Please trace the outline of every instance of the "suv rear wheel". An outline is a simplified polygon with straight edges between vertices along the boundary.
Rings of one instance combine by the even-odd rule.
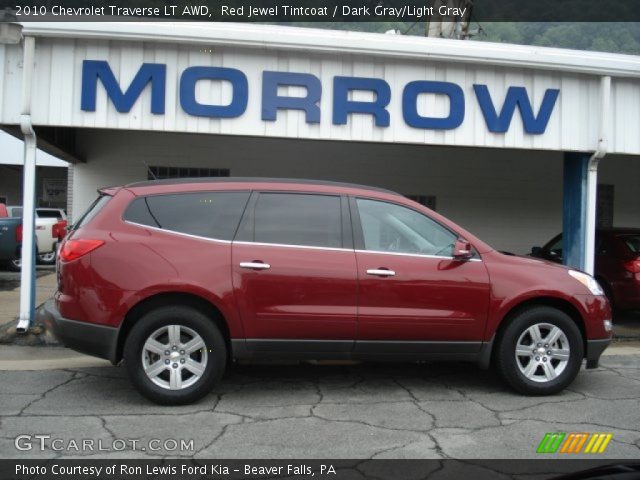
[[[226,344],[219,330],[211,319],[196,309],[185,306],[168,306],[156,309],[146,314],[137,321],[125,342],[124,357],[128,373],[134,386],[148,399],[158,404],[173,405],[190,403],[205,396],[224,373],[227,357]]]
[[[556,393],[568,386],[575,378],[581,367],[584,351],[582,335],[574,321],[566,313],[551,307],[535,307],[523,311],[510,321],[497,345],[496,362],[498,370],[507,383],[517,391],[529,395],[548,395]]]

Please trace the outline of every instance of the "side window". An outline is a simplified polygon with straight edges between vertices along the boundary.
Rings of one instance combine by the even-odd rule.
[[[255,205],[254,218],[254,241],[261,243],[272,243],[292,245],[325,247],[338,248],[342,247],[342,238],[340,196],[305,194],[271,193],[261,193]]]
[[[97,198],[81,216],[78,221],[74,223],[71,227],[72,231],[76,230],[88,224],[102,209],[110,200],[113,197],[106,195],[102,195]]]
[[[125,212],[124,219],[131,222],[182,233],[222,240],[232,240],[250,194],[249,192],[201,192],[151,196],[138,198],[131,203]]]
[[[450,256],[457,236],[453,233],[425,215],[408,208],[390,203],[360,198],[356,200],[362,228],[365,250],[443,256]]]

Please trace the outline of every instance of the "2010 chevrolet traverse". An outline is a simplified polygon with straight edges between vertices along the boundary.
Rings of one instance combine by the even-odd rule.
[[[331,182],[229,178],[152,181],[105,189],[72,229],[61,247],[58,263],[58,292],[45,306],[45,321],[66,346],[119,363],[123,358],[132,382],[144,396],[161,404],[191,403],[206,394],[221,377],[228,362],[237,359],[468,360],[487,368],[492,363],[510,386],[527,395],[555,394],[573,381],[585,358],[592,369],[611,339],[611,309],[598,283],[585,273],[534,259],[504,255],[440,215],[391,191]]]

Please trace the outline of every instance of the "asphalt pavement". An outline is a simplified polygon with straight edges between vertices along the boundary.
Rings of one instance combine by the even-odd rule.
[[[232,365],[219,386],[198,404],[178,407],[160,407],[144,399],[130,386],[125,369],[57,347],[24,347],[0,345],[0,458],[59,458],[63,457],[124,458],[420,458],[497,459],[541,458],[535,451],[547,432],[612,433],[612,438],[604,453],[572,455],[579,458],[639,459],[640,451],[640,342],[631,340],[638,329],[632,314],[624,325],[628,334],[608,350],[597,370],[583,370],[571,387],[558,395],[546,397],[524,397],[508,389],[494,372],[478,370],[474,364],[452,363],[392,364],[306,364]],[[51,282],[51,274],[38,279],[44,290]],[[5,310],[10,295],[0,303]]]
[[[574,384],[561,394],[548,397],[525,397],[508,390],[494,373],[463,364],[257,365],[234,365],[217,388],[200,403],[178,407],[160,407],[145,400],[130,386],[123,367],[72,368],[28,371],[0,371],[0,456],[7,458],[51,458],[89,456],[104,458],[143,458],[174,457],[216,458],[447,458],[476,459],[507,458],[539,458],[536,449],[547,432],[613,433],[609,447],[597,458],[634,459],[640,458],[640,356],[636,355],[605,356],[600,369],[581,372]],[[100,451],[76,448],[84,439],[101,442]],[[42,450],[32,436],[36,434],[49,435]],[[15,439],[26,434],[32,437],[17,441],[22,448],[30,444],[31,450],[18,450]],[[575,456],[593,458],[589,453]]]

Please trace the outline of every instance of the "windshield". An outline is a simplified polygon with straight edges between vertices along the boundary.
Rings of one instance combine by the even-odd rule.
[[[562,255],[563,242],[562,235],[559,235],[555,237],[544,246],[544,250],[557,255]]]
[[[636,253],[640,253],[640,234],[630,234],[628,235],[622,235],[619,237],[623,242],[627,246],[631,252]]]
[[[56,210],[46,210],[36,209],[36,211],[37,217],[42,218],[62,218],[60,211]]]

